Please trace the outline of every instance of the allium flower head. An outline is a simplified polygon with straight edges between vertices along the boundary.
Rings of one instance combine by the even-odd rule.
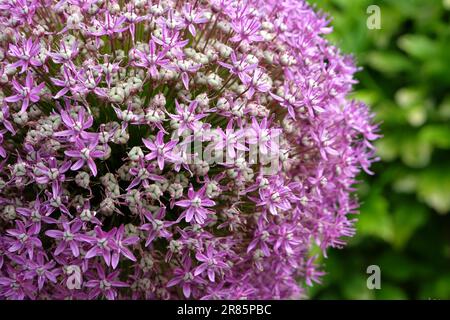
[[[322,36],[331,31],[326,17],[316,13],[304,0],[212,0],[38,1],[4,0],[0,1],[0,237],[0,299],[183,299],[278,299],[303,297],[304,286],[314,284],[323,273],[310,254],[313,243],[324,250],[345,245],[345,237],[354,235],[353,220],[347,215],[355,213],[359,204],[352,194],[357,175],[375,160],[372,141],[379,138],[369,110],[363,103],[348,100],[357,70],[350,57],[343,55]]]

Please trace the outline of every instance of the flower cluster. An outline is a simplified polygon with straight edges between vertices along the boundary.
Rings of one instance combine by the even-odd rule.
[[[358,203],[351,193],[361,167],[367,172],[375,156],[371,142],[378,137],[370,112],[364,104],[348,99],[356,70],[351,58],[343,55],[322,37],[331,31],[327,20],[302,0],[124,0],[0,0],[0,224],[0,299],[241,299],[277,299],[302,297],[303,286],[318,282],[321,274],[310,253],[314,245],[323,250],[344,245],[344,237],[353,235],[352,220],[348,215],[356,212]],[[202,148],[217,158],[223,148],[226,160],[212,162],[204,158]],[[259,149],[259,159],[247,159],[249,151]],[[280,162],[268,171],[262,160]]]

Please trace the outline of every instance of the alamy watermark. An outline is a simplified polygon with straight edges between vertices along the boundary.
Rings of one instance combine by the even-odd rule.
[[[377,265],[371,265],[367,267],[366,272],[366,273],[370,275],[367,279],[366,284],[368,289],[372,290],[377,289],[377,290],[381,289],[381,270],[379,266]]]
[[[77,290],[81,289],[82,280],[81,271],[80,267],[76,265],[71,265],[66,268],[66,272],[69,277],[68,278],[66,284],[68,289],[72,290],[77,289]]]
[[[185,130],[186,134],[179,136],[175,135],[171,139],[178,140],[179,144],[174,148],[173,153],[181,155],[182,159],[178,159],[186,164],[200,165],[205,164],[209,165],[218,164],[228,166],[231,168],[244,162],[249,166],[256,165],[260,166],[266,176],[279,173],[282,154],[280,146],[280,141],[282,133],[281,129],[270,128],[259,130],[250,127],[236,130],[234,129],[207,129],[192,133]]]
[[[369,7],[368,5],[366,12],[369,16],[367,19],[366,24],[368,29],[371,30],[377,30],[381,29],[381,10],[379,6],[377,5],[370,5]]]

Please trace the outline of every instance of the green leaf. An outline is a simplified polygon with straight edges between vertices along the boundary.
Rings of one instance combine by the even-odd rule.
[[[404,108],[408,108],[417,104],[423,101],[425,93],[426,93],[423,88],[419,87],[404,87],[400,89],[395,93],[395,100],[398,105]]]
[[[402,36],[398,40],[398,46],[407,53],[413,57],[418,59],[423,60],[431,59],[438,54],[438,48],[435,42],[430,39],[424,35],[416,34],[411,34]]]
[[[412,193],[416,191],[417,185],[417,176],[413,174],[406,174],[408,175],[403,175],[399,177],[393,182],[392,187],[396,193]]]
[[[412,67],[411,63],[408,58],[401,54],[393,51],[373,51],[368,54],[367,59],[367,63],[374,69],[387,74],[393,74],[410,69]]]
[[[375,145],[377,153],[381,158],[382,160],[387,161],[391,161],[397,158],[399,152],[398,148],[398,144],[396,143],[395,139],[392,139],[392,137],[387,136],[375,142]]]
[[[444,101],[443,101],[439,107],[439,111],[438,112],[440,119],[445,120],[450,120],[450,96],[447,96]],[[450,141],[450,138],[449,139]]]
[[[422,283],[422,287],[420,293],[419,299],[427,299],[431,300],[438,299],[450,299],[450,274],[446,274],[441,276],[437,279],[433,281],[427,281]]]
[[[398,252],[389,251],[382,255],[376,262],[379,266],[381,270],[381,287],[383,287],[383,283],[388,280],[399,281],[405,281],[413,278],[415,273],[415,262],[406,256],[402,255]]]
[[[376,296],[377,299],[388,300],[405,300],[407,299],[407,295],[405,293],[400,287],[393,285],[389,283],[383,283],[380,290],[376,290],[375,292]]]
[[[407,112],[407,117],[409,124],[413,126],[414,127],[418,127],[422,125],[426,122],[427,118],[427,110],[421,105],[414,105],[414,106],[408,109]]]
[[[412,203],[404,203],[395,210],[393,215],[394,227],[394,237],[393,244],[395,248],[400,249],[404,248],[408,241],[415,231],[427,221],[427,211],[425,207]]]
[[[343,284],[342,288],[343,294],[346,299],[359,300],[367,300],[375,298],[374,294],[374,290],[369,290],[367,287],[367,278],[362,275],[354,275],[349,278],[346,278],[346,280]]]
[[[351,94],[349,98],[361,101],[369,105],[373,105],[375,103],[380,99],[380,95],[377,91],[368,89],[364,89],[356,91],[352,94]]]
[[[414,136],[410,136],[402,142],[401,149],[401,157],[403,162],[407,165],[414,168],[421,168],[427,166],[429,163],[431,158],[432,148],[431,144],[426,141],[422,141],[418,139]]]
[[[446,124],[432,124],[424,126],[420,131],[419,134],[419,139],[427,142],[437,147],[445,149],[450,149],[450,125]]]
[[[362,205],[360,211],[361,213],[358,218],[357,227],[358,232],[364,235],[368,235],[375,236],[388,242],[393,241],[393,225],[391,217],[388,212],[388,203],[384,197],[378,193],[374,192],[368,196],[368,197]]]
[[[450,211],[450,168],[446,167],[442,168],[432,167],[427,169],[420,174],[419,179],[418,187],[417,191],[420,198],[431,207],[440,213],[444,214]]]
[[[330,258],[323,260],[327,274],[324,286],[319,292],[319,297],[350,298],[402,299],[408,298],[439,299],[450,298],[450,247],[448,239],[449,220],[436,214],[450,212],[450,97],[448,88],[450,84],[450,31],[448,21],[450,0],[389,0],[376,3],[370,0],[311,0],[330,13],[335,31],[328,36],[345,52],[354,53],[356,64],[364,69],[355,75],[359,81],[350,97],[367,102],[376,115],[375,121],[382,124],[380,130],[383,138],[375,143],[381,160],[372,167],[376,174],[368,178],[363,176],[364,183],[359,185],[358,195],[362,203],[356,236],[343,251],[330,251]],[[368,264],[379,264],[382,271],[381,290],[368,291],[365,287],[366,275],[364,271]],[[376,4],[381,7],[382,30],[368,30],[365,26],[367,5]]]

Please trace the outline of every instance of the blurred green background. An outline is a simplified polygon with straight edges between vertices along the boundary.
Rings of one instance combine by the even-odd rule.
[[[450,0],[308,0],[331,16],[334,32],[328,37],[346,53],[353,53],[358,65],[364,68],[356,76],[359,81],[354,96],[368,103],[377,114],[377,121],[381,123],[381,131],[384,137],[376,144],[381,161],[372,167],[376,174],[372,177],[362,177],[359,194],[362,203],[356,235],[345,249],[330,252],[329,258],[323,260],[327,274],[323,280],[323,285],[315,286],[308,291],[312,299],[450,299]],[[368,290],[366,268],[373,264],[381,267],[381,290]],[[369,5],[378,5],[381,10],[381,30],[368,30],[366,23],[370,15],[366,11]]]

